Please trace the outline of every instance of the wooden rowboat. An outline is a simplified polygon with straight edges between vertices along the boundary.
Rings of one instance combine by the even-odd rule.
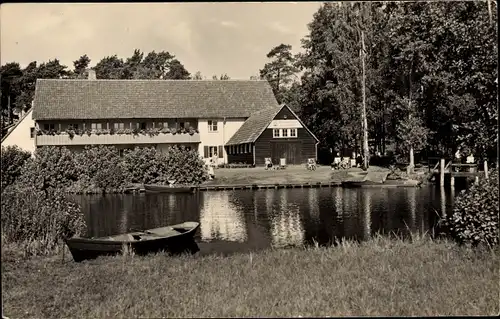
[[[125,247],[132,250],[135,254],[142,255],[155,252],[164,251],[172,253],[181,253],[187,251],[195,254],[199,249],[194,239],[194,235],[200,224],[197,222],[186,222],[181,224],[122,234],[111,236],[95,238],[86,238],[76,237],[65,240],[75,262],[79,262],[88,259],[93,259],[100,256],[117,254],[121,253]]]
[[[195,189],[194,187],[190,186],[179,186],[181,187],[162,185],[146,184],[145,183],[144,188],[146,192],[157,193],[193,193]]]
[[[369,186],[379,186],[383,185],[382,181],[378,182],[376,182],[368,180],[360,180],[358,181],[344,181],[342,182],[342,186],[348,188],[359,188]]]

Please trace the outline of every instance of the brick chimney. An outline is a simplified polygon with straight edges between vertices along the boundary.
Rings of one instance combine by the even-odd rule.
[[[95,70],[93,70],[89,69],[88,72],[88,80],[96,80],[96,74]]]

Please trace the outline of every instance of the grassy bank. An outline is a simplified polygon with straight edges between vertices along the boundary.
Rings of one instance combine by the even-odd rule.
[[[141,257],[111,257],[83,263],[61,262],[61,256],[49,258],[36,258],[17,264],[7,251],[2,256],[3,311],[9,318],[116,317],[212,317],[283,316],[420,315],[474,315],[497,314],[499,310],[498,295],[499,260],[498,251],[478,253],[459,248],[450,242],[419,239],[412,243],[378,238],[360,245],[348,244],[334,248],[271,250],[247,254],[239,254],[223,257],[211,254],[176,258],[160,255]]]
[[[215,179],[203,184],[210,185],[237,185],[266,184],[287,183],[294,184],[323,182],[321,183],[336,182],[341,182],[348,179],[356,178],[363,171],[358,168],[353,168],[346,170],[338,170],[332,171],[329,166],[318,166],[315,171],[307,170],[304,165],[298,165],[296,166],[289,166],[285,169],[281,170],[266,170],[262,167],[250,168],[223,168],[215,170]],[[373,166],[369,168],[369,171],[388,171],[388,169]]]

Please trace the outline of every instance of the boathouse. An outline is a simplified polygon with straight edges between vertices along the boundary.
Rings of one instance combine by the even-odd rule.
[[[280,158],[286,158],[286,165],[296,165],[305,164],[308,158],[312,158],[317,159],[317,146],[319,141],[315,135],[310,131],[293,110],[286,105],[282,105],[278,107],[266,109],[252,114],[226,144],[225,148],[228,155],[228,163],[237,163],[252,164],[258,166],[265,165],[265,159],[270,157],[275,165],[280,163]]]

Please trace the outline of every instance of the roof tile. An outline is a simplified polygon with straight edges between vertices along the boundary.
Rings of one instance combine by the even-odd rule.
[[[226,145],[234,145],[246,143],[253,143],[262,133],[269,125],[276,116],[285,105],[269,108],[263,110],[255,113],[245,121],[238,131],[230,138]]]
[[[103,80],[38,79],[36,85],[33,118],[37,120],[68,119],[101,119],[124,118],[171,118],[250,117],[252,114],[268,108],[275,109],[278,105],[268,81],[243,80]]]

